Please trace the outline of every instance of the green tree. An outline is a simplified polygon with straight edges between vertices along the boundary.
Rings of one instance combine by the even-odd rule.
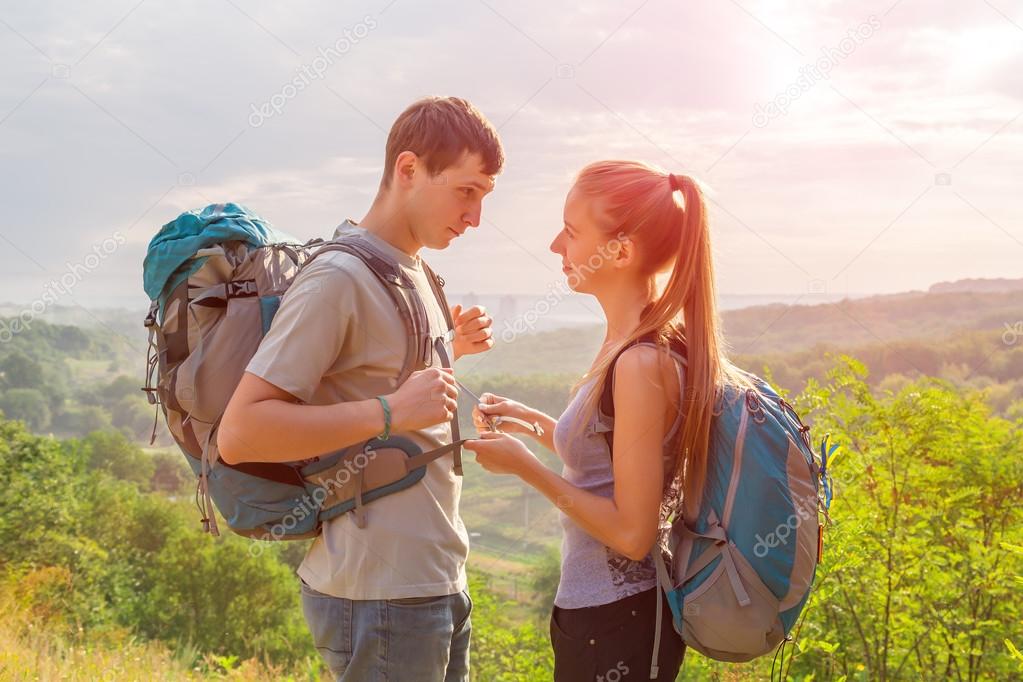
[[[9,388],[39,389],[44,385],[42,365],[20,350],[14,350],[0,362],[0,375],[3,381],[3,385]]]
[[[22,420],[34,431],[38,432],[47,429],[51,423],[51,411],[46,397],[38,390],[31,388],[12,388],[0,394],[0,409],[9,418]]]
[[[814,650],[818,656],[791,658],[791,669],[823,680],[844,676],[884,680],[935,676],[968,680],[1002,678],[1013,666],[1002,641],[1023,634],[1018,599],[1012,598],[1013,575],[1019,572],[1020,561],[1006,550],[1002,542],[1017,542],[1023,532],[1023,509],[1017,503],[1023,493],[1023,440],[1021,426],[993,416],[978,394],[962,394],[945,382],[922,379],[889,398],[875,398],[865,381],[866,369],[848,358],[844,366],[832,372],[828,386],[810,385],[800,404],[813,407],[818,430],[829,430],[846,449],[834,474],[838,482],[832,513],[835,523],[826,535],[825,556],[813,605],[803,629],[803,651]]]
[[[561,566],[560,550],[553,546],[547,546],[541,555],[530,581],[530,585],[536,595],[535,611],[540,619],[546,619],[550,614],[560,580]]]
[[[117,479],[134,483],[143,489],[148,489],[154,474],[155,466],[152,458],[145,454],[140,447],[128,440],[123,433],[116,431],[94,431],[81,440],[81,446],[84,450],[84,457],[90,469],[105,471]]]
[[[87,405],[76,412],[72,421],[76,433],[84,435],[96,431],[107,431],[111,430],[113,426],[111,416],[108,411],[97,405]]]

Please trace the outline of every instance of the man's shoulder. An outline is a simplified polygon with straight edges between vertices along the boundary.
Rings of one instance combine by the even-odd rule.
[[[380,286],[369,266],[360,258],[348,252],[340,251],[328,251],[307,262],[293,282],[292,288],[320,290],[324,289],[335,291],[339,288],[354,289],[363,291],[372,290]]]

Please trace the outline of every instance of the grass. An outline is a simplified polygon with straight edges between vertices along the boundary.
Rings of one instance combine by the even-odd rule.
[[[198,680],[243,680],[255,682],[288,681],[319,682],[328,678],[319,660],[309,659],[289,670],[252,659],[242,661],[233,656],[200,655],[194,647],[186,646],[173,649],[164,643],[139,640],[126,629],[113,627],[102,631],[86,632],[68,625],[57,612],[31,608],[32,595],[9,581],[0,588],[0,610],[5,616],[0,622],[0,681],[47,680],[124,682],[141,680],[167,682],[180,682]]]

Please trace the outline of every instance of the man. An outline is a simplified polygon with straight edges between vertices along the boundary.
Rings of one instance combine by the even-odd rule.
[[[284,296],[270,328],[227,407],[217,436],[220,453],[225,462],[302,460],[360,443],[388,431],[408,437],[425,452],[449,443],[457,393],[452,370],[442,368],[435,351],[432,367],[416,371],[399,387],[394,386],[409,342],[400,316],[383,285],[364,262],[348,252],[323,253],[304,268]],[[468,680],[471,601],[466,589],[467,533],[457,510],[462,481],[454,472],[451,453],[430,462],[421,482],[367,505],[368,523],[361,527],[349,513],[326,522],[300,567],[303,610],[316,646],[339,680]],[[361,223],[344,222],[334,236],[356,232],[402,268],[414,284],[425,306],[432,339],[447,331],[445,315],[433,292],[418,251],[423,247],[442,249],[480,222],[482,204],[503,164],[503,151],[495,129],[467,100],[432,97],[414,103],[395,121],[387,140],[384,173],[377,196]],[[463,312],[454,306],[455,337],[445,351],[454,357],[488,350],[493,345],[490,318],[478,307]]]

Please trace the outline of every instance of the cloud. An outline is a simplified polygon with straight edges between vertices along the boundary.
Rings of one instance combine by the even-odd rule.
[[[974,2],[941,8],[907,1],[874,9],[846,1],[745,0],[723,3],[588,2],[572,6],[530,1],[300,3],[216,1],[175,3],[106,0],[86,5],[37,3],[4,9],[0,26],[0,203],[0,284],[7,299],[32,300],[51,276],[117,229],[129,242],[75,290],[86,301],[145,304],[141,291],[111,283],[139,281],[142,248],[157,228],[179,212],[213,201],[240,200],[300,237],[328,236],[343,217],[361,218],[379,181],[386,128],[410,100],[434,92],[471,98],[501,129],[509,160],[496,192],[485,202],[484,225],[446,251],[427,255],[457,291],[543,290],[558,269],[546,246],[559,226],[564,196],[577,169],[596,158],[637,158],[702,177],[715,191],[712,215],[721,291],[805,291],[808,278],[828,277],[856,255],[856,261],[830,286],[859,292],[922,288],[939,279],[1017,274],[1023,218],[1012,184],[1023,143],[1020,19]],[[799,81],[800,73],[869,18],[874,11],[881,26],[763,127],[753,126],[754,111]],[[287,87],[369,15],[376,26],[292,95]],[[276,98],[282,108],[255,127],[250,119],[253,110]],[[948,174],[951,184],[936,185],[938,174]],[[979,235],[967,249],[962,235]]]

